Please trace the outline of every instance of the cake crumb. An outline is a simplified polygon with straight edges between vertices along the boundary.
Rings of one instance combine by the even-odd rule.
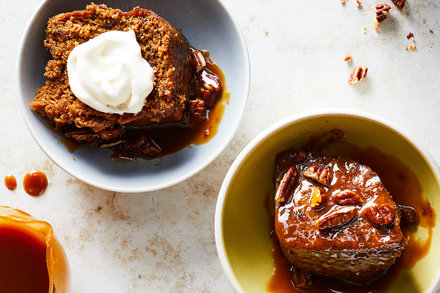
[[[407,36],[407,39],[412,40],[414,42],[415,41],[414,38],[414,34],[410,32]]]
[[[345,0],[340,0],[341,5],[342,4],[345,4]]]
[[[362,2],[358,0],[356,0],[356,6],[360,8],[361,8],[362,4]]]
[[[344,58],[345,63],[346,62],[348,62],[352,61],[352,57],[350,53],[347,53]]]
[[[408,46],[405,46],[404,49],[407,50],[408,50]]]
[[[367,29],[364,25],[363,32],[365,35],[367,33]]]
[[[434,34],[434,32],[431,28],[429,31],[429,33]]]
[[[409,48],[412,52],[413,51],[417,48],[415,46],[411,45],[410,44]]]
[[[263,33],[267,36],[269,33],[270,32],[266,31]]]

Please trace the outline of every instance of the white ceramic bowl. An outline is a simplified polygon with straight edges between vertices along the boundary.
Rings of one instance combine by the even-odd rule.
[[[325,109],[299,114],[285,119],[273,125],[253,139],[238,156],[227,173],[220,190],[215,213],[215,235],[217,250],[223,269],[236,292],[267,292],[267,286],[274,269],[272,254],[272,242],[269,236],[271,228],[269,216],[264,204],[273,192],[272,178],[276,154],[289,148],[300,148],[309,141],[310,135],[323,133],[336,128],[342,130],[346,135],[344,141],[362,147],[372,146],[384,152],[395,156],[416,174],[421,184],[423,197],[428,200],[437,214],[440,209],[440,176],[438,166],[431,156],[392,123],[370,114],[344,109]],[[428,254],[417,262],[410,270],[401,272],[391,285],[388,291],[398,293],[409,292],[440,292],[440,265],[438,261],[440,254],[440,219],[437,215],[432,233],[432,240]],[[423,239],[427,231],[419,226],[416,237]]]
[[[104,189],[122,192],[142,192],[160,189],[183,181],[201,170],[219,155],[229,143],[238,128],[247,100],[250,78],[249,59],[246,46],[239,28],[225,8],[218,0],[188,0],[184,1],[176,0],[106,0],[105,4],[112,8],[118,8],[126,12],[136,6],[153,10],[183,32],[191,45],[197,48],[209,50],[212,58],[220,67],[225,75],[227,90],[230,94],[230,101],[226,108],[217,133],[208,143],[184,148],[180,151],[162,158],[149,161],[140,159],[136,161],[123,163],[109,159],[112,152],[83,146],[71,154],[61,141],[61,137],[53,132],[45,121],[29,108],[38,88],[44,85],[44,69],[50,55],[43,46],[47,19],[59,13],[85,9],[90,0],[65,1],[59,0],[47,0],[40,5],[27,26],[19,51],[17,68],[20,106],[26,123],[30,132],[43,151],[59,166],[72,175],[89,184]]]

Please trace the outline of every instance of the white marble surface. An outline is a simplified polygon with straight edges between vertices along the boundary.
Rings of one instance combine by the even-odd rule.
[[[20,1],[0,1],[0,35],[0,84],[2,104],[0,108],[1,131],[0,150],[1,155],[0,176],[14,174],[20,183],[13,193],[0,185],[0,204],[20,208],[43,220],[51,222],[71,262],[72,292],[231,292],[230,287],[217,259],[213,227],[216,198],[223,178],[236,155],[252,138],[268,126],[284,117],[307,110],[328,107],[354,108],[374,113],[392,121],[418,140],[439,160],[440,156],[440,51],[440,6],[438,1],[407,0],[407,7],[401,12],[388,0],[383,2],[392,5],[391,14],[380,26],[380,33],[373,30],[375,1],[364,0],[362,8],[357,8],[354,0],[348,0],[344,6],[337,0],[297,0],[222,0],[241,26],[248,45],[251,60],[252,80],[248,106],[237,134],[227,149],[217,159],[201,172],[183,183],[163,190],[141,194],[125,194],[108,192],[91,187],[73,178],[51,162],[39,148],[28,132],[18,108],[15,69],[17,51],[26,23],[41,0],[24,0]],[[49,183],[46,193],[37,199],[23,192],[22,181],[24,174],[35,169],[42,170],[48,175]],[[348,86],[346,81],[354,66],[369,66],[368,80],[356,86]],[[403,48],[414,43],[405,37],[410,32],[415,34],[416,51],[407,51]],[[353,55],[353,63],[342,62],[347,51]]]

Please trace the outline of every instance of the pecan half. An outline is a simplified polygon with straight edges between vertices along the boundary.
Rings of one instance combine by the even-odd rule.
[[[311,200],[310,207],[314,209],[318,209],[322,207],[325,203],[327,197],[326,196],[324,189],[320,187],[314,187],[312,194]]]
[[[377,4],[376,7],[376,22],[377,24],[381,22],[386,19],[388,14],[389,14],[389,10],[392,8],[387,4]]]
[[[401,223],[407,226],[416,225],[418,225],[419,221],[419,216],[415,208],[411,207],[412,206],[398,205],[399,210],[401,218]]]
[[[220,97],[222,88],[221,81],[219,77],[211,73],[207,70],[203,70],[198,76],[198,81],[200,86],[199,89],[200,93],[199,98],[205,101],[205,106],[209,109],[213,107],[215,103],[216,99]]]
[[[284,202],[290,195],[293,190],[293,188],[297,178],[297,171],[295,167],[290,167],[289,169],[284,175],[280,183],[276,192],[275,199],[275,201],[280,202]]]
[[[407,0],[392,0],[393,4],[394,3],[401,11],[405,5],[405,1]]]
[[[361,196],[350,190],[344,190],[340,192],[333,196],[333,200],[336,204],[341,205],[361,205],[364,203],[364,199]]]
[[[315,222],[315,226],[320,230],[326,230],[339,228],[347,224],[357,217],[357,208],[353,206],[347,206],[349,207],[344,207],[336,210],[330,211],[322,216]]]
[[[313,165],[306,170],[303,175],[307,178],[312,179],[325,186],[329,186],[331,182],[332,178],[332,177],[328,169],[323,169],[314,165]]]
[[[312,284],[312,275],[304,273],[299,269],[295,267],[293,267],[291,271],[292,273],[292,282],[295,288],[300,289],[307,289],[311,288]]]
[[[363,216],[369,220],[374,226],[382,228],[385,228],[394,222],[395,217],[395,213],[393,208],[390,205],[386,204],[379,204],[381,205],[376,205],[370,206],[364,209],[362,213],[362,217]]]
[[[351,74],[348,80],[348,83],[352,85],[358,83],[366,78],[368,67],[356,67]]]

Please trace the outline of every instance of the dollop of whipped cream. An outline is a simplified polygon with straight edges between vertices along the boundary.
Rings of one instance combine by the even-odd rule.
[[[153,89],[154,72],[152,68],[142,56],[140,47],[136,40],[134,31],[130,30],[126,32],[118,31],[112,31],[104,33],[74,48],[67,59],[67,70],[70,87],[75,96],[81,101],[94,109],[102,112],[119,114],[128,113],[137,113],[141,111],[147,97]]]

